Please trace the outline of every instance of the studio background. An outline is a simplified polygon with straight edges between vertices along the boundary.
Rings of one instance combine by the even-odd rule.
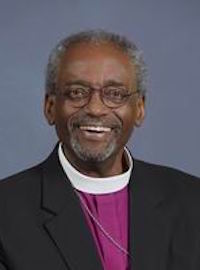
[[[45,68],[50,50],[54,47],[57,42],[69,34],[86,29],[99,28],[120,33],[125,35],[137,43],[144,53],[149,70],[149,78],[146,108],[146,118],[143,126],[135,131],[128,145],[135,157],[154,163],[163,164],[177,168],[200,177],[200,125],[199,121],[200,113],[200,92],[199,88],[200,72],[200,0],[192,0],[83,0],[0,0],[0,154],[0,179],[41,162],[50,153],[57,140],[54,130],[46,124],[43,114],[44,80]]]

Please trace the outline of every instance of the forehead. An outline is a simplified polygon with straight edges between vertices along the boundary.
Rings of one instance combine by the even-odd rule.
[[[73,80],[80,79],[87,80],[93,83],[103,83],[103,81],[112,80],[120,81],[124,81],[130,83],[130,80],[134,80],[135,72],[134,67],[131,63],[129,56],[111,44],[91,44],[81,43],[75,45],[67,50],[67,52],[62,56],[59,68],[58,77],[58,81],[61,81],[69,79]]]

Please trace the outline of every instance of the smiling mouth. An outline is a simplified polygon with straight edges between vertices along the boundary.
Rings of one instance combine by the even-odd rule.
[[[79,126],[80,130],[89,132],[94,133],[104,133],[111,132],[111,128],[110,127],[96,126],[80,126],[80,128]]]
[[[80,133],[81,137],[82,137],[88,141],[99,141],[104,142],[108,140],[113,133],[113,129],[111,127],[99,126],[95,126],[80,125],[79,128]]]

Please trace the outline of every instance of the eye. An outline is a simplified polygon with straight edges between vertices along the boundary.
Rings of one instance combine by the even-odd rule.
[[[125,88],[113,87],[107,87],[104,89],[104,93],[105,97],[116,102],[120,102],[124,100],[125,97],[126,99],[127,94],[127,90],[123,89]]]
[[[87,97],[89,93],[89,90],[88,89],[83,87],[84,86],[71,86],[67,88],[64,93],[64,96],[69,98],[70,99],[75,100],[82,99]]]

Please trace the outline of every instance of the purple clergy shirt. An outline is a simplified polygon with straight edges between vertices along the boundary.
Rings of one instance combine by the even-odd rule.
[[[79,193],[94,217],[96,218],[103,227],[112,237],[119,244],[128,251],[128,240],[129,236],[128,234],[129,230],[128,225],[128,187],[126,187],[121,190],[113,193],[96,195],[82,192]],[[99,227],[93,220],[87,212],[82,202],[81,201],[81,205],[85,215],[88,224],[94,239],[104,270],[128,270],[128,256],[121,251],[117,246],[112,243],[110,239],[105,235]]]

